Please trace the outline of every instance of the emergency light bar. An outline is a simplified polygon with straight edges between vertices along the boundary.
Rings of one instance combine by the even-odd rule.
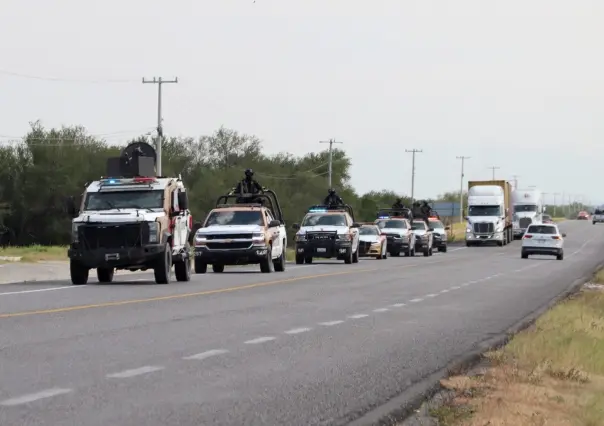
[[[388,219],[391,217],[389,216],[378,216],[378,219]]]
[[[117,185],[150,184],[157,183],[157,179],[152,177],[136,177],[134,178],[102,178],[100,181],[101,185]]]
[[[327,209],[325,208],[312,208],[308,210],[309,213],[314,212],[327,212]]]

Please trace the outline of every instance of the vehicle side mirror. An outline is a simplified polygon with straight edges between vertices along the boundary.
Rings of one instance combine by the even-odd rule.
[[[567,234],[566,233],[562,233],[562,237],[565,238],[566,238]]]
[[[79,212],[77,208],[76,207],[75,201],[73,197],[69,197],[66,201],[66,208],[67,214],[68,214],[73,218],[77,217]]]
[[[178,194],[178,202],[180,210],[188,210],[189,206],[187,192],[183,191],[179,191]]]
[[[269,228],[278,227],[282,224],[281,223],[279,220],[271,220],[269,224]]]
[[[355,223],[352,224],[351,228],[360,228],[361,225],[360,224],[355,222]]]
[[[447,226],[443,229],[448,230],[452,229],[451,228],[450,226]]]
[[[294,223],[293,225],[292,223],[292,227],[294,230],[298,230],[300,229],[300,225],[298,223]]]

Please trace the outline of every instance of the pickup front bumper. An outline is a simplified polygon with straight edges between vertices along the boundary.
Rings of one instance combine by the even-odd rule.
[[[106,248],[86,249],[81,245],[74,242],[68,250],[68,256],[71,260],[76,261],[85,267],[92,268],[125,268],[145,266],[150,267],[163,255],[165,248],[165,244],[149,244],[141,247],[123,248]]]
[[[295,247],[296,255],[307,257],[330,258],[343,258],[347,253],[351,249],[352,245],[350,241],[335,241],[300,241],[296,242]]]
[[[207,264],[235,265],[258,264],[267,258],[267,250],[270,249],[266,246],[254,246],[243,249],[233,249],[213,250],[203,246],[197,246],[194,251],[195,261]]]

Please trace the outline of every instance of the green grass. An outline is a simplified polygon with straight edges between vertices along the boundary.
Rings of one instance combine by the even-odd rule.
[[[594,426],[604,424],[604,306],[604,292],[587,290],[553,308],[536,321],[533,327],[516,335],[505,348],[485,354],[492,364],[485,375],[478,377],[456,376],[443,381],[444,387],[455,391],[456,397],[447,404],[432,411],[432,415],[439,419],[441,425],[481,426],[486,424],[535,425],[577,425]],[[594,276],[594,282],[604,283],[604,270]]]
[[[9,246],[5,248],[0,248],[0,256],[15,257],[21,257],[21,262],[55,261],[64,261],[68,260],[67,255],[67,246],[52,246],[33,245],[29,246]]]

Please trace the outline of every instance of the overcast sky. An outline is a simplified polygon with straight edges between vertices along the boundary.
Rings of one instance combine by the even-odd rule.
[[[163,0],[0,0],[0,70],[46,78],[24,78],[0,71],[0,136],[23,136],[32,120],[41,119],[46,126],[81,124],[94,134],[133,131],[109,137],[112,142],[156,126],[156,86],[141,83],[141,77],[179,78],[179,83],[164,86],[164,132],[171,136],[209,134],[222,125],[261,137],[267,152],[289,151],[298,155],[326,148],[318,141],[336,137],[353,159],[352,182],[359,192],[385,188],[410,193],[411,157],[404,149],[422,149],[416,160],[416,196],[428,197],[460,187],[460,162],[455,156],[472,156],[466,163],[466,179],[490,179],[493,165],[498,178],[518,177],[520,187],[535,185],[546,192],[574,193],[596,202],[604,202],[600,177],[604,154],[604,53],[604,0],[451,0],[447,1],[411,0]],[[49,78],[106,81],[97,83],[55,81]]]

